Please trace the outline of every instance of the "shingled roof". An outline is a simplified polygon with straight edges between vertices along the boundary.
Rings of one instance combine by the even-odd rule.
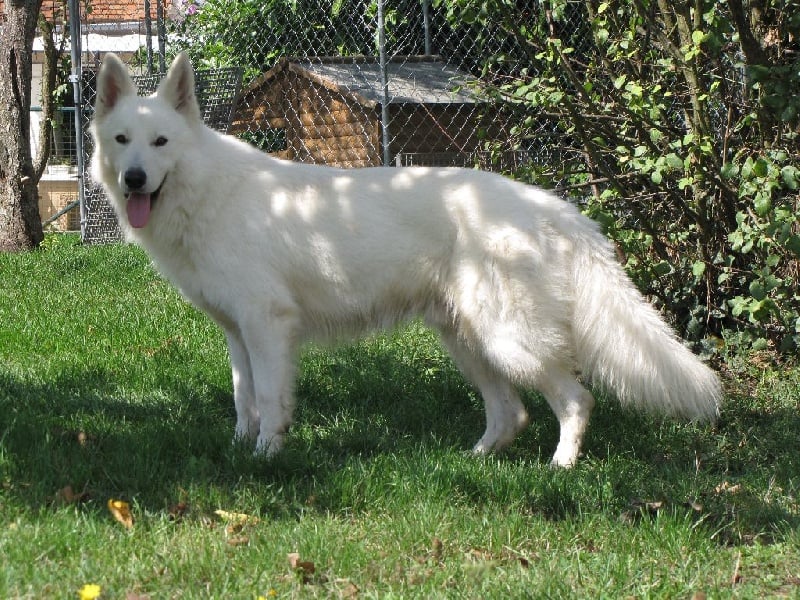
[[[406,103],[423,104],[475,103],[482,101],[476,78],[445,63],[439,56],[406,56],[393,58],[387,65],[389,105]],[[367,107],[379,106],[383,101],[383,88],[378,60],[372,57],[339,57],[299,58],[286,57],[281,59],[274,67],[255,80],[249,87],[249,92],[268,84],[281,72],[289,70],[328,89],[354,98],[361,104]]]

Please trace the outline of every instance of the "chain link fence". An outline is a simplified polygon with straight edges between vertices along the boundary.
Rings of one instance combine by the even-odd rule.
[[[209,124],[237,136],[270,153],[286,159],[348,168],[415,165],[464,166],[509,172],[562,158],[565,141],[553,123],[539,117],[536,139],[515,136],[514,122],[526,117],[518,106],[498,100],[486,86],[513,75],[514,68],[492,66],[489,59],[503,52],[508,66],[518,53],[517,69],[523,68],[525,54],[503,30],[472,29],[467,24],[454,29],[443,8],[424,0],[275,0],[264,2],[232,2],[228,0],[174,0],[164,5],[154,0],[109,5],[94,1],[92,11],[82,14],[83,109],[85,125],[91,118],[96,70],[106,52],[118,52],[139,77],[140,93],[151,93],[161,71],[178,51],[188,51],[198,72],[198,94]],[[89,243],[117,240],[120,235],[113,213],[99,189],[86,178],[84,239]],[[202,87],[221,73],[236,73],[226,86]],[[91,140],[86,136],[85,155],[91,154]],[[575,11],[575,31],[583,15]]]

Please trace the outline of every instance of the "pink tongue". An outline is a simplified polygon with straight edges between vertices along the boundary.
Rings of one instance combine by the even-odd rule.
[[[151,199],[150,194],[137,193],[133,192],[128,196],[127,205],[127,214],[130,225],[135,228],[141,228],[147,225],[149,218],[151,206]]]

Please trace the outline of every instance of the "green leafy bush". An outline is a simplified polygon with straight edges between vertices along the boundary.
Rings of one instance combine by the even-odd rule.
[[[516,174],[533,182],[570,192],[617,243],[625,264],[642,290],[671,312],[684,336],[715,348],[723,337],[732,343],[790,352],[800,346],[800,296],[797,289],[800,260],[798,117],[800,110],[800,65],[796,48],[800,33],[800,10],[789,11],[789,1],[768,0],[756,11],[734,1],[673,2],[636,0],[530,3],[521,4],[508,0],[439,0],[453,25],[475,36],[486,52],[499,35],[507,41],[483,63],[482,79],[495,83],[494,94],[517,111],[516,145],[535,145],[545,119],[560,132],[565,147],[559,163]]]

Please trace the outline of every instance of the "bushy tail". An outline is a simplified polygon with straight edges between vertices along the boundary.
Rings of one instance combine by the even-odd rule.
[[[576,256],[575,284],[576,290],[574,325],[579,364],[584,374],[594,383],[613,392],[622,403],[690,420],[712,420],[717,416],[722,396],[721,386],[717,375],[685,347],[655,309],[645,300],[615,260],[606,243],[589,248],[585,247]]]

